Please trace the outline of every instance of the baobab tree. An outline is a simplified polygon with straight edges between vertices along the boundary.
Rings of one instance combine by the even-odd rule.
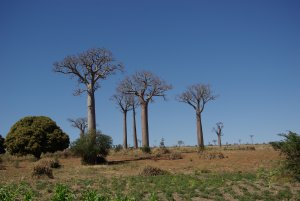
[[[138,147],[137,131],[136,126],[136,107],[140,105],[139,104],[137,100],[134,95],[126,92],[126,89],[124,85],[123,86],[124,82],[122,82],[118,85],[117,90],[117,92],[130,97],[130,104],[131,102],[130,108],[133,112],[133,140],[134,148],[137,149]]]
[[[221,136],[223,136],[222,130],[224,126],[222,122],[218,122],[217,124],[216,122],[216,127],[213,128],[213,132],[215,132],[217,134],[218,138],[218,145],[221,147],[222,146],[221,141]]]
[[[137,149],[138,147],[137,131],[136,126],[136,107],[139,105],[135,97],[136,96],[131,97],[133,98],[132,106],[133,116],[133,138],[134,148]]]
[[[212,92],[209,85],[201,84],[196,84],[191,86],[190,86],[181,94],[177,96],[177,100],[180,102],[186,103],[191,106],[193,107],[196,112],[197,128],[197,137],[198,145],[200,148],[204,148],[204,144],[203,133],[202,127],[201,114],[203,111],[207,102],[211,101],[216,99],[216,97]]]
[[[124,87],[124,91],[129,94],[134,94],[138,99],[141,110],[142,134],[142,145],[145,147],[149,147],[149,140],[148,117],[148,104],[153,101],[153,98],[157,96],[165,98],[166,94],[166,91],[170,90],[173,87],[152,73],[147,71],[141,71],[143,72],[138,72],[122,81],[121,85]]]
[[[88,132],[96,132],[96,125],[95,102],[95,92],[100,86],[99,81],[107,79],[111,75],[117,71],[123,69],[122,64],[116,61],[110,51],[106,49],[102,48],[93,48],[88,50],[77,55],[67,56],[63,60],[54,63],[54,72],[70,75],[71,78],[76,78],[78,82],[78,89],[75,90],[74,95],[80,95],[83,93],[87,93],[88,121]],[[79,87],[83,84],[83,88]]]
[[[85,134],[87,126],[87,118],[81,118],[73,119],[69,118],[68,120],[71,124],[71,126],[80,130],[80,137],[84,137],[82,136]]]
[[[127,112],[131,110],[132,110],[132,105],[134,104],[133,100],[133,96],[130,94],[126,94],[121,92],[118,89],[116,94],[112,96],[111,100],[115,102],[120,110],[123,114],[123,148],[126,149],[128,148],[127,141]]]

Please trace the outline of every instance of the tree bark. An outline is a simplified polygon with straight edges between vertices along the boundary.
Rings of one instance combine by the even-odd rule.
[[[200,148],[204,148],[203,130],[202,129],[201,113],[200,111],[196,111],[197,127],[197,135],[198,145]]]
[[[142,146],[145,147],[149,147],[149,138],[148,121],[148,104],[147,102],[143,102],[141,105],[141,113],[142,129]]]
[[[126,149],[128,148],[127,141],[127,111],[124,111],[123,114],[123,148]]]
[[[222,133],[219,133],[218,136],[218,143],[220,147],[222,146],[221,141],[221,135],[220,134]]]
[[[92,85],[89,85],[87,95],[88,95],[87,99],[88,113],[88,132],[96,132],[96,123],[95,106],[95,101],[94,92],[92,88]]]
[[[136,148],[137,150],[138,146],[137,136],[136,123],[136,118],[135,107],[133,103],[133,109],[132,107],[133,111],[133,134],[134,148]]]

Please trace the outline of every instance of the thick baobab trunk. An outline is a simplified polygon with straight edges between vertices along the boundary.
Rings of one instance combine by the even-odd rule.
[[[135,107],[133,103],[133,134],[134,148],[136,148],[137,150],[138,146],[137,136],[136,123],[136,118]]]
[[[149,138],[148,121],[148,103],[144,102],[141,105],[141,113],[142,129],[142,146],[145,147],[149,147]]]
[[[88,132],[96,132],[96,123],[95,106],[95,101],[94,92],[91,85],[88,86],[88,91],[87,95],[88,95],[87,99],[88,113]]]
[[[221,133],[219,133],[218,136],[218,144],[221,148],[222,145],[221,142]]]
[[[201,116],[201,112],[197,111],[196,111],[197,127],[197,135],[198,145],[200,148],[204,148],[203,132],[202,127]]]
[[[126,111],[124,112],[123,113],[123,148],[126,149],[128,148],[127,141],[127,111]]]

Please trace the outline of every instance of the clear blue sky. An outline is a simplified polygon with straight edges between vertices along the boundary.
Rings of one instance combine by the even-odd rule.
[[[195,113],[190,106],[175,101],[174,97],[184,90],[186,86],[196,83],[208,83],[219,97],[216,101],[208,103],[202,115],[205,143],[212,142],[216,137],[211,128],[219,121],[224,122],[224,131],[223,142],[234,143],[241,139],[243,143],[250,142],[250,135],[254,134],[254,142],[267,142],[281,139],[276,134],[292,130],[300,134],[300,1],[278,0],[196,0],[180,1],[174,0],[164,1],[158,0],[148,1],[144,0],[112,1],[71,0],[31,1],[0,0],[0,133],[5,136],[12,125],[22,117],[30,115],[43,115],[51,117],[73,140],[77,138],[79,132],[70,126],[67,119],[86,116],[86,96],[75,97],[71,94],[76,87],[76,82],[63,75],[52,73],[53,63],[69,55],[76,54],[93,47],[104,47],[112,51],[116,59],[124,63],[126,72],[111,77],[101,83],[102,87],[96,93],[96,111],[98,128],[112,136],[115,144],[122,143],[122,115],[116,107],[109,99],[114,92],[116,84],[124,77],[140,70],[150,70],[174,86],[168,93],[166,102],[158,98],[149,108],[150,144],[157,145],[163,136],[167,145],[175,145],[179,139],[190,145],[196,145],[196,134]],[[129,144],[133,145],[131,113],[128,122]],[[140,110],[137,114],[138,126],[138,138],[141,138],[140,119]]]

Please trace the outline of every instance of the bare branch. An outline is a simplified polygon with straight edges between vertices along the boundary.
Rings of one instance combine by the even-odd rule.
[[[84,134],[88,125],[87,124],[87,118],[81,118],[73,119],[69,118],[68,120],[71,124],[72,127],[77,128],[80,130],[82,136],[83,133]]]
[[[193,107],[193,108],[201,113],[204,109],[206,103],[212,100],[216,100],[216,96],[212,94],[212,92],[209,85],[201,84],[196,84],[191,86],[190,86],[181,94],[176,97],[176,99],[180,102],[186,103]]]
[[[93,87],[90,89],[94,93],[101,85],[97,82],[101,79],[105,79],[119,70],[122,71],[123,69],[123,65],[115,61],[112,54],[109,50],[102,48],[93,48],[95,49],[90,49],[80,54],[73,56],[68,56],[59,62],[55,62],[53,66],[53,71],[59,73],[65,74],[69,74],[73,78],[77,78],[78,84],[84,84],[86,87],[90,85]],[[84,92],[87,92],[88,90],[77,89],[74,94],[78,95]]]
[[[157,96],[159,97],[163,97],[165,100],[166,91],[172,89],[172,86],[167,84],[165,81],[161,80],[161,79],[150,72],[144,71],[140,72],[136,72],[133,76],[127,78],[121,82],[122,90],[125,93],[133,94],[138,97],[139,97],[142,102],[149,103],[147,102],[153,101],[153,97]]]

